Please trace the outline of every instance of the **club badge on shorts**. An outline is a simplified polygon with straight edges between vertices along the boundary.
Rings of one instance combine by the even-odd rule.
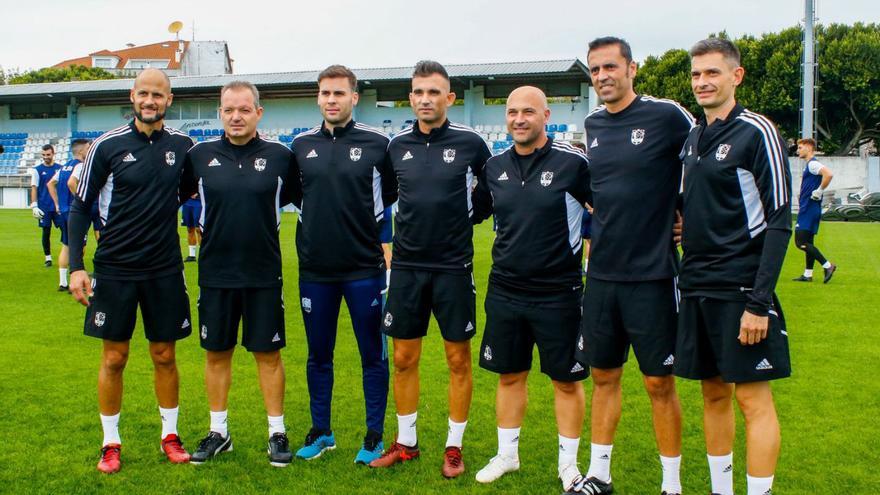
[[[645,134],[645,129],[633,129],[631,135],[631,142],[633,145],[637,145],[641,144],[644,140]]]
[[[94,320],[95,325],[98,327],[102,327],[104,324],[106,320],[106,316],[104,312],[96,312]]]
[[[455,160],[456,150],[454,149],[445,149],[443,150],[443,154],[442,156],[445,163],[451,163]]]
[[[176,159],[176,155],[174,151],[167,151],[165,155],[166,163],[169,166],[173,166],[175,163]]]
[[[362,155],[362,149],[358,147],[353,147],[351,148],[350,149],[350,160],[354,162],[359,161]]]
[[[267,160],[263,158],[256,158],[254,162],[254,166],[255,170],[261,172],[265,170],[267,162]]]
[[[726,158],[731,148],[731,144],[720,144],[716,152],[715,157],[717,161],[721,161]]]

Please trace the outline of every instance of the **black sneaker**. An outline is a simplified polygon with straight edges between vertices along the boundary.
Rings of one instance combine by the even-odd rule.
[[[823,283],[827,284],[831,279],[834,273],[837,269],[837,265],[832,264],[829,268],[825,268],[823,269],[824,273],[824,279]]]
[[[812,277],[808,277],[803,275],[799,276],[799,277],[792,279],[792,281],[801,282],[812,282]]]
[[[47,259],[46,261],[45,259],[44,266],[47,267],[51,267],[52,265],[52,261],[51,259]]]
[[[197,261],[197,258],[194,256],[187,256],[184,260],[184,262],[193,262]]]
[[[681,495],[680,493],[676,492],[668,492],[664,490],[664,491],[661,492],[661,495]]]
[[[59,284],[58,291],[59,292],[69,292],[69,290],[68,286],[60,285]]]
[[[613,493],[613,484],[610,482],[603,482],[593,476],[589,478],[586,478],[577,483],[568,491],[563,495],[605,495]]]
[[[293,457],[289,447],[289,442],[285,433],[274,433],[268,441],[268,452],[270,464],[275,467],[287,467],[291,462]]]
[[[200,441],[198,447],[191,455],[190,463],[195,464],[201,464],[221,453],[234,450],[230,434],[225,439],[220,433],[211,431],[207,436]]]

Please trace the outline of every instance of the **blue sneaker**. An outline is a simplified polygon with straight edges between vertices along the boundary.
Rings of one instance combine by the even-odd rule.
[[[328,430],[323,430],[312,428],[306,436],[303,447],[297,451],[296,456],[301,459],[310,460],[320,457],[324,451],[331,450],[336,448],[335,439],[332,431]]]
[[[357,464],[362,464],[367,465],[375,459],[381,456],[384,449],[384,445],[382,439],[382,434],[371,430],[369,430],[365,436],[363,444],[356,457],[354,462]]]

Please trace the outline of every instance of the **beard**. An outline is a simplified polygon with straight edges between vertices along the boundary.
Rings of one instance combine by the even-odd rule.
[[[141,112],[137,108],[133,106],[133,110],[135,114],[137,119],[142,122],[148,124],[152,124],[160,121],[164,119],[166,113],[162,113],[157,110],[155,115],[149,118],[145,118]]]

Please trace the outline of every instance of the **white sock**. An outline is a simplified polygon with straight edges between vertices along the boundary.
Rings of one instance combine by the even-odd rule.
[[[67,287],[68,285],[67,274],[68,276],[68,268],[59,268],[60,286]]]
[[[825,269],[831,268],[832,265],[830,261],[826,260],[826,262],[821,266]]]
[[[160,416],[162,420],[162,429],[161,438],[163,439],[170,434],[177,434],[177,424],[179,407],[167,409],[159,407]]]
[[[446,447],[455,447],[462,448],[463,436],[467,424],[467,420],[460,423],[456,422],[449,418],[448,421],[448,434],[446,443]]]
[[[747,475],[747,495],[769,495],[771,492],[774,476],[766,477],[754,477]]]
[[[286,433],[284,422],[284,416],[283,414],[279,416],[267,416],[268,420],[268,429],[270,437],[277,433]]]
[[[604,445],[591,443],[591,459],[589,468],[586,477],[594,477],[604,482],[609,482],[611,478],[610,472],[611,456],[613,445]]]
[[[680,480],[680,474],[681,456],[671,457],[666,457],[659,455],[662,469],[662,480],[661,491],[664,491],[668,493],[682,493],[682,488]]]
[[[51,255],[45,255],[45,260],[47,261],[51,261],[52,259]]]
[[[189,256],[194,257],[196,256],[196,250],[197,246],[193,245],[189,245],[188,247],[189,251]]]
[[[110,416],[100,415],[104,436],[102,446],[105,446],[109,444],[121,444],[121,440],[119,436],[118,426],[120,417],[120,413]]]
[[[397,414],[398,424],[398,436],[396,441],[400,444],[405,446],[414,447],[417,443],[416,423],[417,421],[417,411],[411,414],[402,416]]]
[[[210,411],[210,431],[220,433],[222,437],[227,438],[228,436],[228,427],[227,422],[228,410],[222,411]]]
[[[561,468],[567,465],[577,465],[577,457],[579,446],[580,438],[570,438],[560,435],[558,437],[558,467]]]
[[[805,269],[804,273],[804,277],[812,277],[813,275],[813,270],[811,269]]]
[[[498,445],[498,454],[511,459],[518,459],[518,448],[520,433],[520,428],[505,428],[497,427]]]
[[[710,473],[712,492],[721,495],[733,495],[733,453],[717,456],[707,455]]]

